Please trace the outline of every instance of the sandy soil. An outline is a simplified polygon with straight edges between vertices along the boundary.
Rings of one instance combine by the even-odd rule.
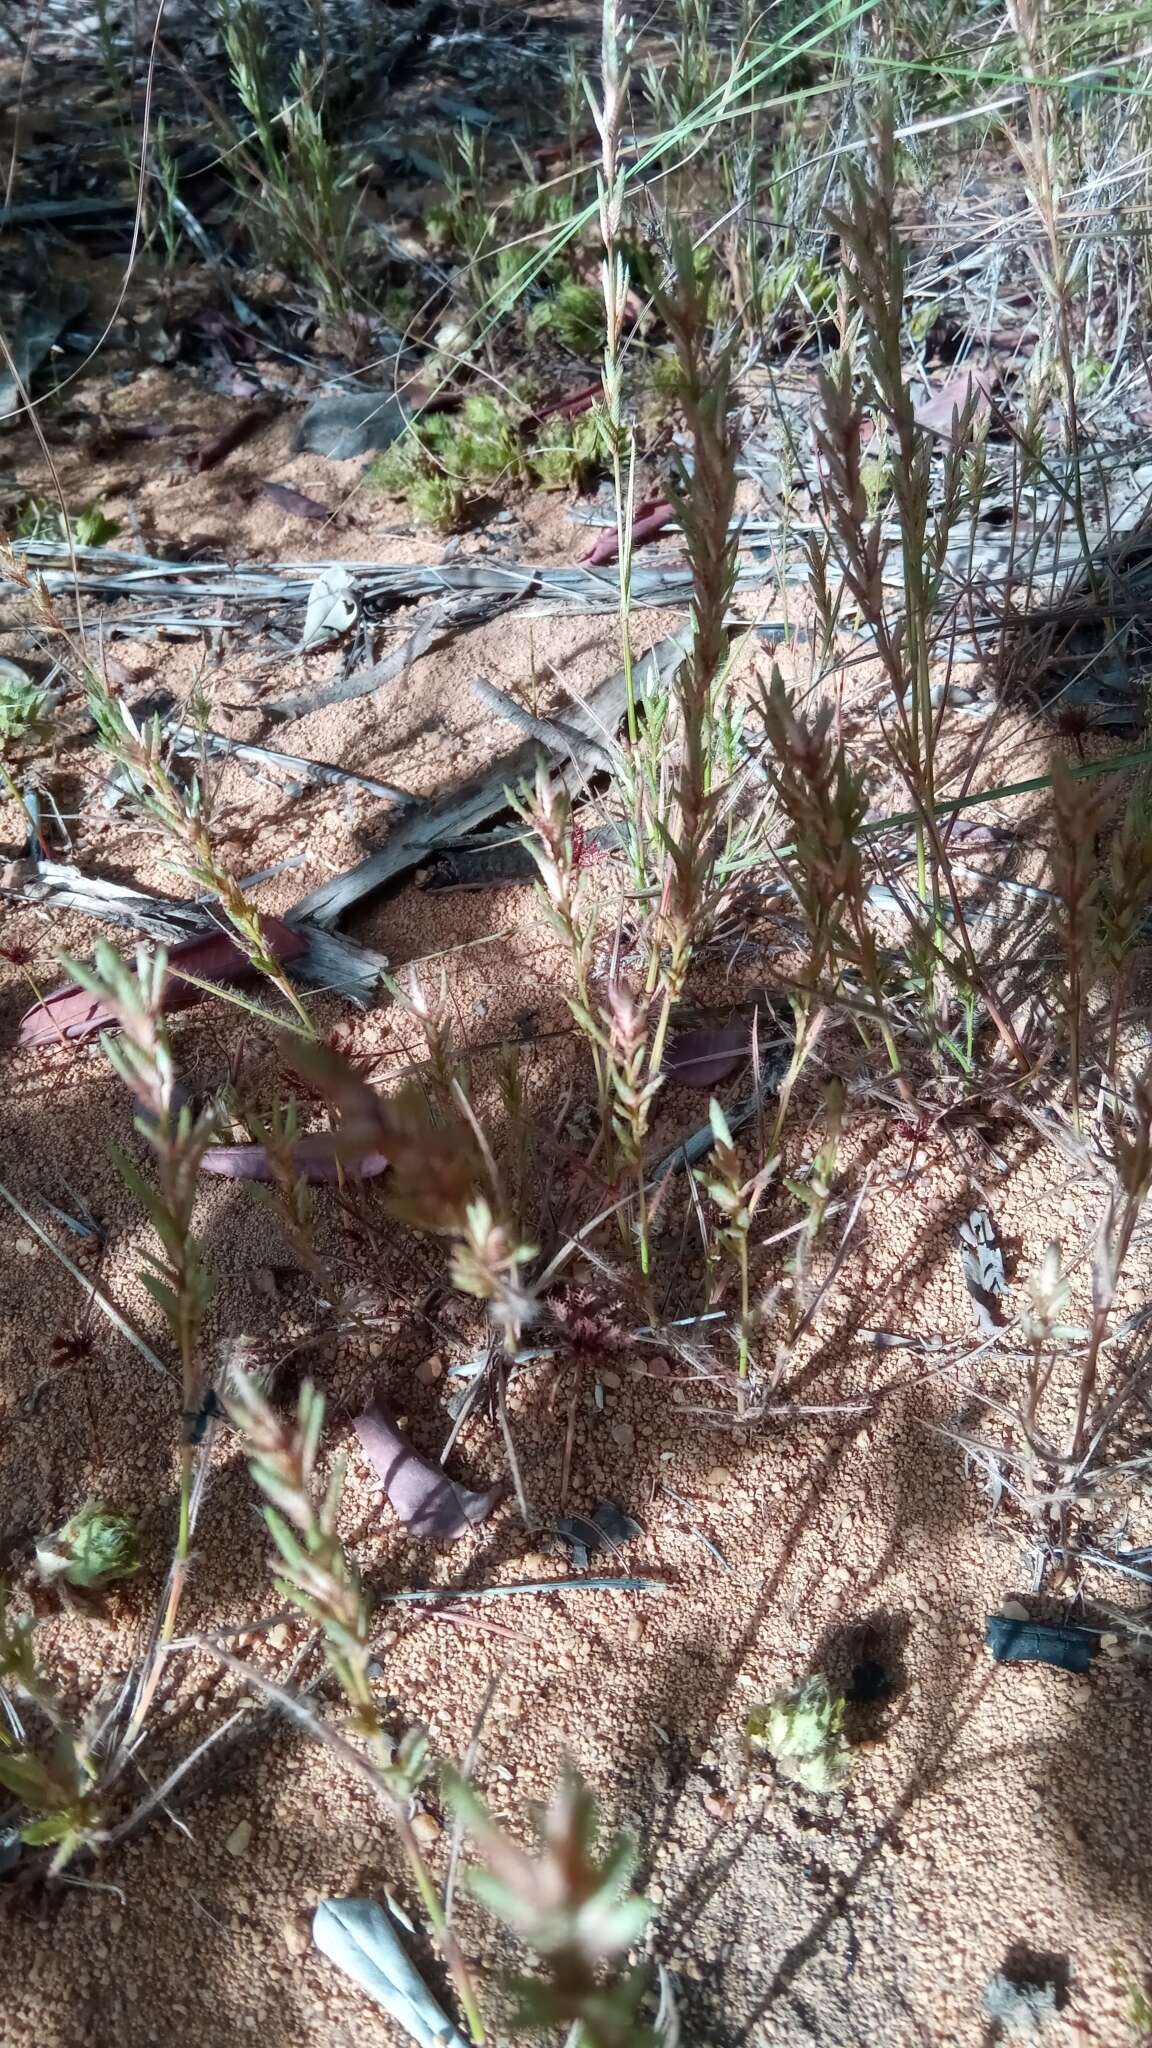
[[[642,1845],[641,1880],[658,1909],[649,1947],[677,1974],[686,2043],[981,2048],[998,2038],[981,2012],[984,1985],[1015,1956],[1046,1958],[1068,1993],[1044,2037],[1055,2048],[1133,2043],[1125,1985],[1149,1964],[1149,1672],[1134,1656],[1097,1659],[1089,1676],[992,1664],[983,1646],[984,1616],[1031,1585],[1021,1526],[996,1513],[940,1424],[988,1425],[974,1391],[1011,1404],[1021,1367],[1008,1358],[938,1363],[913,1349],[876,1350],[861,1331],[976,1340],[954,1229],[975,1201],[994,1210],[1015,1285],[1061,1237],[1082,1313],[1099,1197],[1001,1104],[917,1150],[898,1116],[861,1098],[851,1118],[841,1179],[869,1186],[849,1250],[769,1423],[739,1428],[708,1387],[602,1314],[515,1389],[513,1430],[540,1530],[526,1534],[513,1502],[450,1551],[407,1539],[358,1449],[349,1421],[377,1377],[428,1451],[444,1441],[443,1376],[474,1348],[477,1318],[442,1292],[440,1252],[381,1225],[382,1256],[372,1261],[324,1214],[321,1236],[344,1272],[377,1290],[381,1333],[313,1357],[331,1404],[330,1451],[349,1454],[344,1530],[372,1589],[510,1582],[569,1570],[551,1541],[571,1411],[570,1512],[611,1498],[644,1528],[613,1568],[661,1579],[659,1595],[578,1592],[416,1612],[381,1608],[379,1694],[397,1728],[422,1717],[443,1755],[461,1757],[490,1683],[497,1681],[476,1777],[498,1812],[518,1815],[570,1754]],[[272,2048],[400,2043],[392,2026],[309,1946],[306,1914],[323,1895],[407,1887],[384,1816],[325,1752],[255,1712],[151,1824],[76,1883],[14,1901],[0,1943],[3,2038],[22,2048],[147,2048],[173,2031],[204,2048],[256,2033]],[[177,1426],[172,1388],[97,1317],[79,1365],[60,1350],[82,1321],[83,1295],[16,1219],[0,1225],[0,1555],[21,1579],[33,1540],[92,1492],[140,1513],[148,1566],[91,1615],[49,1614],[36,1637],[47,1670],[81,1711],[124,1673],[144,1639],[171,1538]],[[109,1226],[99,1281],[160,1345],[156,1313],[137,1278],[146,1232],[110,1157],[114,1141],[140,1159],[126,1095],[98,1050],[15,1049],[17,1017],[62,950],[91,953],[91,924],[8,906],[0,945],[2,1174],[41,1221],[78,1193]],[[575,1136],[587,1079],[566,1031],[563,961],[527,887],[433,896],[410,884],[352,917],[347,931],[443,984],[482,1110],[500,1129],[495,1047],[519,1039],[532,1112],[548,1127],[572,1085],[563,1133]],[[187,540],[231,558],[437,559],[441,544],[398,534],[399,510],[354,489],[358,467],[293,456],[281,420],[205,478],[181,476],[163,443],[100,460],[78,446],[60,456],[64,488],[139,517],[146,546]],[[503,621],[419,662],[398,689],[279,728],[271,743],[433,792],[515,741],[469,694],[474,672],[523,693],[535,668],[545,704],[580,694],[616,664],[608,620]],[[258,892],[274,911],[356,860],[388,821],[386,802],[325,789],[291,799],[232,764],[215,793],[222,849],[242,872],[298,852],[302,863]],[[740,1726],[757,1698],[818,1668],[843,1684],[866,1656],[889,1670],[893,1697],[855,1720],[859,1765],[849,1790],[821,1803],[740,1763]],[[208,1337],[214,1353],[241,1332],[278,1357],[318,1321],[269,1210],[241,1187],[205,1186],[199,1225],[215,1284]],[[255,1500],[233,1437],[221,1434],[183,1627],[240,1630],[274,1608]],[[184,691],[199,677],[231,733],[258,731],[257,698],[323,680],[335,657],[263,667],[259,644],[228,643],[224,655],[115,640],[108,649],[130,678]],[[137,1790],[155,1784],[247,1696],[202,1652],[172,1659]],[[85,747],[61,755],[80,864],[177,890],[140,830],[100,806],[100,771]],[[387,1083],[416,1053],[408,1023],[386,1003],[360,1018],[325,1000],[318,1014],[370,1073]],[[515,559],[570,560],[583,540],[559,503],[531,501],[463,549],[497,544]],[[251,1047],[251,1027],[215,1003],[175,1022],[178,1058],[193,1079],[216,1080]],[[772,920],[744,908],[738,946],[708,961],[700,990],[723,1002],[763,979]],[[270,476],[342,508],[329,529],[290,524],[256,490]],[[499,1433],[483,1421],[466,1430],[453,1469],[473,1484],[504,1470]],[[241,1653],[283,1677],[304,1631],[282,1624],[237,1642]],[[133,418],[173,406],[168,374],[156,371],[116,396]],[[701,1122],[704,1098],[670,1087],[660,1117],[669,1141]],[[1038,762],[1040,742],[1009,722],[999,759],[1019,775]],[[461,1930],[482,1966],[502,1958],[484,1922],[465,1904]],[[1152,1541],[1150,1496],[1138,1486],[1123,1507],[1133,1543]],[[799,1102],[792,1157],[817,1135],[815,1101]],[[765,1204],[764,1236],[793,1219],[788,1197]],[[1148,1274],[1141,1254],[1121,1305],[1139,1306]],[[0,843],[16,851],[20,821],[0,805]],[[36,484],[35,449],[19,446],[20,478]],[[1038,877],[1041,856],[1026,842],[1016,871]],[[675,621],[643,613],[641,645]],[[196,422],[209,433],[229,408],[201,405]],[[667,1211],[671,1271],[683,1208]],[[1122,1598],[1114,1578],[1084,1592]],[[828,1057],[852,1059],[846,1032]],[[430,1853],[443,1875],[447,1836]]]

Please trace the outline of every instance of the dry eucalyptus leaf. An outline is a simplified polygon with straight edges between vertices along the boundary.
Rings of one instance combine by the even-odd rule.
[[[420,2048],[467,2048],[464,2040],[428,1990],[406,1954],[383,1909],[371,1898],[322,1899],[313,1917],[312,1930],[315,1945],[374,1999]]]
[[[990,378],[987,372],[977,368],[964,370],[947,380],[926,400],[915,407],[915,418],[919,425],[947,440],[951,439],[953,420],[956,414],[963,414],[975,391],[976,397],[976,419],[988,412],[988,393]]]
[[[373,1150],[365,1152],[350,1146],[340,1131],[308,1133],[297,1139],[291,1147],[292,1162],[301,1180],[309,1184],[335,1184],[343,1180],[359,1180],[375,1177],[386,1170],[389,1162],[383,1153]],[[201,1157],[201,1170],[219,1177],[272,1184],[278,1177],[276,1167],[264,1145],[253,1143],[209,1147]]]
[[[662,1065],[663,1074],[673,1084],[709,1091],[737,1071],[751,1057],[751,1022],[745,1017],[724,1025],[683,1028],[674,1032],[669,1041]]]
[[[352,577],[344,566],[336,562],[326,567],[314,582],[309,593],[300,649],[307,650],[326,644],[348,632],[355,623],[358,615],[358,606]]]
[[[378,1395],[353,1424],[363,1449],[384,1484],[392,1508],[414,1535],[456,1541],[489,1516],[503,1489],[499,1484],[479,1494],[454,1482],[442,1468],[424,1459],[406,1437],[386,1403]]]

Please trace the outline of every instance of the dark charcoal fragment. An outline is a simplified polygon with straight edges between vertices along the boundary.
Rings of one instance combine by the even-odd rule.
[[[1021,1621],[998,1615],[987,1616],[985,1642],[995,1661],[1003,1663],[1043,1663],[1073,1672],[1087,1672],[1097,1641],[1097,1631],[1070,1625],[1055,1625]]]

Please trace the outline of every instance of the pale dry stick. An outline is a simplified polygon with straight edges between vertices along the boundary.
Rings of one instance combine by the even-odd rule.
[[[791,1334],[791,1340],[794,1344],[812,1324],[840,1269],[847,1253],[850,1239],[869,1191],[875,1168],[869,1166],[854,1199],[840,1239],[823,1280]],[[802,1219],[801,1230],[806,1227],[806,1219]]]
[[[468,1745],[461,1768],[461,1775],[466,1783],[471,1783],[479,1759],[482,1734],[498,1690],[508,1669],[506,1661],[498,1667],[488,1684],[473,1723]],[[464,1827],[462,1819],[457,1816],[453,1826],[444,1894],[444,1909],[445,1925],[451,1924],[460,1853],[463,1845]]]
[[[171,1366],[165,1363],[92,1278],[80,1268],[43,1228],[5,1184],[0,1183],[0,1198],[6,1202],[86,1293],[91,1302],[157,1372],[169,1380],[174,1377]]]
[[[169,1772],[157,1787],[150,1788],[147,1797],[122,1821],[113,1828],[97,1831],[92,1838],[94,1846],[106,1849],[115,1848],[137,1830],[157,1807],[163,1807],[170,1796],[199,1762],[245,1719],[252,1710],[251,1703],[245,1703],[209,1734]],[[171,1651],[180,1646],[174,1643],[168,1646]]]

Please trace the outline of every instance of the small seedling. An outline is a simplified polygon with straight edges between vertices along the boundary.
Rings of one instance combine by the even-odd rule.
[[[530,340],[553,339],[579,356],[592,357],[604,347],[605,317],[601,294],[597,289],[574,280],[566,280],[531,309],[526,322],[526,330]]]
[[[52,695],[14,665],[0,660],[0,753],[9,746],[24,743],[40,744],[51,736],[53,703]]]
[[[1055,1982],[1037,1983],[1018,1982],[1003,1973],[997,1973],[986,1986],[982,2001],[985,2014],[1006,2038],[1021,2042],[1033,2042],[1038,2040],[1045,2025],[1059,2010],[1059,1994]]]
[[[104,546],[120,532],[120,521],[108,518],[98,505],[90,504],[76,515],[73,524],[75,539],[80,546],[93,548]]]
[[[406,500],[409,511],[417,524],[429,526],[441,532],[451,532],[459,525],[463,514],[464,501],[462,492],[451,479],[437,474],[415,476],[407,487]]]
[[[107,1509],[94,1500],[88,1502],[51,1536],[36,1545],[36,1561],[39,1572],[47,1580],[60,1579],[80,1590],[93,1590],[134,1574],[141,1567],[137,1532],[133,1517]]]
[[[824,1674],[817,1674],[795,1687],[782,1690],[751,1712],[745,1724],[745,1736],[752,1754],[770,1756],[780,1776],[816,1795],[827,1795],[842,1788],[852,1775],[854,1755],[842,1732],[845,1709],[844,1696],[832,1690]]]

